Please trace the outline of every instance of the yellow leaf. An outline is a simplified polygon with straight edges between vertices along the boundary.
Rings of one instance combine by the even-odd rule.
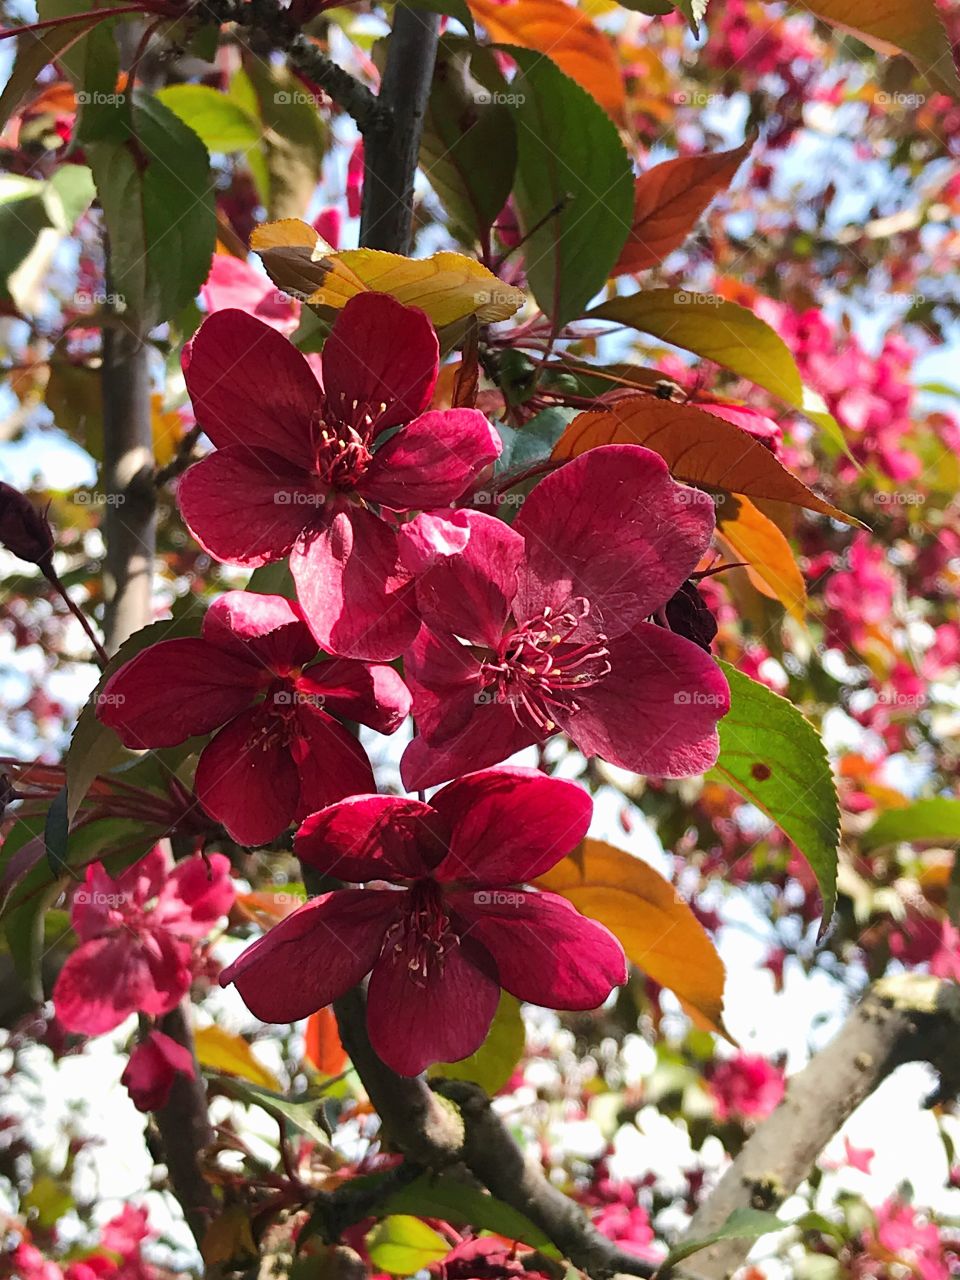
[[[807,599],[805,583],[789,542],[778,526],[745,497],[737,497],[735,511],[728,513],[726,507],[734,504],[722,504],[718,509],[718,534],[729,546],[737,558],[746,562],[748,577],[755,588],[770,598],[779,600],[795,619],[803,622]]]
[[[201,1254],[205,1263],[210,1267],[220,1263],[228,1263],[240,1258],[257,1258],[258,1250],[253,1238],[250,1220],[246,1210],[239,1204],[228,1208],[207,1227],[201,1246]]]
[[[587,14],[562,0],[512,0],[506,4],[493,0],[469,0],[469,6],[475,18],[480,21],[492,39],[546,54],[562,70],[591,94],[600,105],[616,120],[622,120],[625,112],[625,94],[623,78],[613,40],[596,27]]]
[[[408,1215],[390,1215],[382,1220],[366,1237],[367,1248],[376,1269],[400,1276],[410,1276],[438,1261],[450,1252],[451,1246],[442,1236],[418,1218]]]
[[[944,25],[934,0],[809,0],[805,0],[803,10],[857,36],[882,53],[895,53],[901,50],[907,53],[924,76],[937,86],[956,97],[960,87]]]
[[[293,218],[257,227],[250,241],[274,283],[283,291],[302,298],[311,306],[338,311],[354,296],[365,291],[385,292],[403,304],[423,309],[438,329],[475,315],[482,323],[504,320],[514,314],[526,301],[523,291],[504,283],[478,262],[461,254],[443,251],[425,259],[413,259],[379,250],[359,249],[336,252],[306,224]]]
[[[284,1088],[271,1071],[256,1058],[248,1042],[242,1037],[228,1032],[215,1024],[196,1031],[195,1038],[195,1048],[198,1061],[203,1066],[229,1074],[280,1093]]]
[[[697,1025],[727,1035],[722,1018],[725,970],[713,943],[688,906],[667,881],[646,864],[631,855],[601,841],[586,839],[579,848],[536,881],[537,886],[567,898],[585,915],[602,923],[619,939],[629,960],[660,984],[672,990]]]
[[[154,456],[158,466],[163,467],[172,461],[184,432],[184,421],[176,410],[163,411],[163,396],[155,392],[151,396],[151,420]]]
[[[580,413],[568,426],[553,449],[553,458],[566,460],[604,444],[637,444],[651,449],[663,456],[675,478],[689,484],[800,506],[851,524],[859,523],[815,494],[779,462],[772,452],[742,429],[693,405],[677,404],[644,394],[622,398],[605,409]]]

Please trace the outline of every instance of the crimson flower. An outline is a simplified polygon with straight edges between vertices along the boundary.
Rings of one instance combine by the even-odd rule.
[[[205,615],[201,636],[161,641],[142,651],[109,678],[97,700],[97,717],[115,729],[126,746],[135,749],[168,747],[219,728],[220,732],[202,749],[194,785],[201,804],[239,843],[251,846],[268,842],[316,807],[373,788],[372,771],[364,749],[334,716],[343,716],[385,733],[393,733],[408,713],[411,698],[400,676],[389,666],[332,658],[317,662],[317,646],[297,605],[282,597],[234,590],[215,600]]]
[[[395,513],[444,506],[456,500],[500,453],[500,439],[482,414],[469,408],[426,412],[438,373],[439,347],[428,316],[384,294],[356,295],[342,310],[324,347],[321,384],[308,359],[273,329],[241,311],[226,309],[207,318],[184,356],[185,377],[197,419],[217,449],[183,475],[177,495],[183,517],[200,544],[218,560],[250,567],[288,556],[305,617],[321,647],[346,656],[388,660],[399,655],[417,631],[410,574],[399,561]]]
[[[401,767],[405,787],[413,790],[439,784],[465,770],[490,766],[563,730],[583,753],[636,772],[672,777],[700,773],[714,764],[718,753],[717,721],[729,710],[729,690],[720,669],[698,645],[646,619],[668,622],[663,611],[707,551],[714,529],[714,506],[707,494],[675,482],[659,454],[638,446],[607,446],[588,451],[540,481],[527,497],[512,527],[483,513],[464,512],[470,534],[462,554],[438,555],[417,581],[417,599],[423,625],[404,661],[419,734],[406,749]],[[411,555],[423,559],[425,542],[415,520],[410,527]]]
[[[227,858],[220,854],[187,858],[168,872],[167,857],[159,845],[115,879],[98,862],[88,866],[84,884],[73,893],[70,919],[81,944],[70,954],[55,983],[53,995],[56,1016],[69,1031],[97,1036],[115,1028],[135,1011],[156,1017],[172,1011],[190,988],[193,945],[205,936],[233,903],[234,891]]]
[[[121,1078],[136,1108],[143,1112],[155,1111],[166,1105],[176,1076],[181,1073],[191,1079],[196,1079],[196,1066],[192,1053],[181,1044],[162,1032],[152,1031],[133,1050]]]
[[[332,1002],[371,972],[366,1009],[371,1043],[384,1062],[402,1075],[415,1075],[431,1062],[458,1060],[474,1052],[486,1037],[502,988],[522,1000],[558,1009],[595,1009],[627,975],[621,944],[602,926],[581,916],[569,901],[554,894],[514,888],[548,871],[585,836],[593,803],[581,787],[528,769],[502,768],[461,777],[425,802],[381,795],[355,796],[310,816],[299,829],[294,846],[303,862],[352,883],[378,881],[378,887],[337,889],[308,902],[260,938],[220,975],[221,984],[234,983],[253,1014],[266,1021],[295,1021]]]

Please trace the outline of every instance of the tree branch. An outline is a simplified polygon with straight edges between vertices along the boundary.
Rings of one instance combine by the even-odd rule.
[[[882,979],[871,986],[834,1039],[790,1080],[784,1099],[768,1119],[757,1128],[712,1193],[696,1212],[683,1239],[701,1239],[720,1227],[734,1210],[748,1206],[773,1210],[792,1194],[809,1174],[818,1155],[854,1111],[896,1068],[907,1062],[926,1061],[942,1075],[938,1097],[954,1096],[960,1086],[960,1059],[956,1053],[960,1027],[960,986],[920,973]],[[749,1241],[728,1239],[694,1255],[683,1264],[680,1273],[691,1280],[723,1280],[742,1265],[752,1245]]]
[[[439,32],[439,15],[397,3],[378,102],[389,112],[390,128],[376,130],[365,138],[365,175],[360,240],[362,246],[403,254],[409,253],[412,236],[414,179],[418,164],[423,125],[433,75]]]
[[[620,1273],[648,1278],[655,1270],[650,1264],[622,1250],[595,1228],[579,1205],[547,1180],[539,1163],[528,1159],[492,1107],[482,1088],[467,1082],[440,1079],[435,1086],[436,1090],[456,1104],[463,1119],[465,1135],[461,1156],[465,1164],[496,1198],[512,1206],[542,1230],[572,1263],[592,1277],[605,1277]]]
[[[152,584],[156,534],[149,354],[145,338],[126,326],[108,326],[103,329],[102,391],[104,427],[103,483],[107,501],[103,530],[106,547],[105,571],[107,599],[104,628],[106,650],[113,655],[127,637],[150,621],[152,614]]]
[[[178,1072],[174,1080],[166,1106],[154,1113],[171,1187],[183,1211],[187,1223],[198,1244],[202,1243],[211,1220],[219,1210],[212,1187],[203,1175],[199,1153],[212,1142],[214,1134],[209,1121],[205,1087],[198,1072],[196,1080]],[[158,1028],[195,1056],[192,1029],[182,1004],[160,1020]]]

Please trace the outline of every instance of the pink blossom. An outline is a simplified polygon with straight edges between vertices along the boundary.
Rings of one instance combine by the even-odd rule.
[[[335,890],[308,902],[258,940],[221,974],[221,984],[234,983],[251,1011],[266,1022],[295,1021],[332,1002],[371,972],[366,1011],[371,1042],[382,1060],[402,1075],[416,1075],[432,1062],[457,1060],[470,1054],[485,1040],[502,988],[524,1001],[559,1009],[593,1009],[627,976],[621,945],[604,927],[580,915],[568,900],[552,893],[515,888],[546,872],[585,836],[593,804],[582,787],[529,770],[505,768],[473,773],[441,789],[428,803],[382,795],[355,796],[319,812],[304,822],[294,842],[297,855],[309,865],[353,884],[376,880],[377,887]]]
[[[761,1056],[739,1053],[733,1057],[722,1061],[713,1068],[708,1083],[714,1102],[714,1114],[718,1121],[751,1119],[760,1120],[769,1115],[781,1101],[785,1090],[784,1071]]]
[[[97,1036],[113,1029],[134,1011],[157,1017],[171,1011],[190,989],[193,947],[231,907],[235,895],[227,858],[220,854],[190,857],[170,869],[162,847],[157,845],[142,859],[113,879],[99,862],[89,865],[83,885],[73,893],[70,921],[81,943],[67,960],[54,985],[53,999],[57,1017],[69,1031]]]
[[[662,611],[695,568],[713,537],[713,504],[705,494],[674,482],[661,456],[641,447],[610,445],[588,451],[536,484],[512,527],[479,511],[465,513],[470,537],[462,553],[439,557],[417,580],[417,603],[424,625],[404,659],[418,733],[404,754],[401,770],[407,788],[431,787],[467,769],[492,765],[563,730],[583,752],[636,772],[671,777],[703,772],[717,760],[717,723],[728,708],[728,689],[719,668],[697,644],[647,619],[667,621]],[[417,520],[402,535],[416,537]]]
[[[329,657],[317,662],[317,646],[298,606],[282,597],[239,591],[225,593],[207,609],[201,636],[160,641],[138,654],[109,678],[97,705],[98,718],[116,730],[126,746],[136,749],[165,747],[220,729],[201,751],[194,784],[201,804],[240,844],[265,844],[315,808],[374,785],[367,753],[337,717],[358,721],[387,734],[395,731],[410,709],[410,696],[400,676],[389,666]]]
[[[322,354],[322,385],[311,362],[273,329],[235,309],[209,316],[184,354],[185,377],[197,419],[217,449],[185,473],[177,494],[184,519],[203,548],[220,561],[253,567],[289,556],[300,605],[317,642],[328,651],[355,658],[393,659],[412,641],[418,626],[409,572],[400,564],[395,513],[446,506],[459,498],[500,454],[500,438],[481,413],[472,409],[428,410],[438,371],[439,343],[427,315],[384,294],[366,293],[352,298],[339,314]]]
[[[234,308],[249,313],[282,333],[291,333],[298,325],[300,304],[279,291],[268,278],[255,270],[248,262],[229,254],[218,253],[214,256],[208,277],[201,289],[201,297],[209,313]]]
[[[136,1108],[144,1112],[157,1110],[166,1105],[175,1077],[180,1073],[191,1079],[196,1079],[196,1065],[189,1050],[164,1033],[154,1030],[135,1047],[121,1077],[121,1083],[125,1085]]]

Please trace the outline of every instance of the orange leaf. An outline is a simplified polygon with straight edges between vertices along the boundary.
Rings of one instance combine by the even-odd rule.
[[[718,509],[718,534],[729,546],[737,558],[746,562],[748,577],[755,588],[770,598],[779,600],[790,614],[799,621],[803,620],[807,600],[804,580],[788,540],[778,527],[746,498],[741,496],[737,500],[736,511],[728,514],[723,503]]]
[[[340,1040],[336,1019],[331,1007],[327,1006],[310,1015],[307,1022],[306,1031],[305,1058],[322,1076],[333,1077],[340,1075],[347,1066],[348,1058]]]
[[[548,55],[562,70],[591,94],[615,120],[622,120],[625,113],[625,94],[622,74],[613,41],[597,28],[586,14],[561,0],[514,0],[501,4],[494,0],[469,0],[469,7],[493,40],[505,42]]]
[[[634,216],[631,231],[612,274],[635,273],[657,264],[684,242],[715,195],[728,186],[753,144],[751,139],[740,147],[729,151],[684,156],[656,165],[636,179]]]
[[[725,970],[713,943],[691,910],[668,881],[639,859],[606,843],[588,838],[569,856],[535,881],[538,886],[567,898],[581,913],[604,924],[620,941],[629,960],[660,984],[673,991],[697,1024],[727,1036],[722,1017]]]
[[[554,447],[553,458],[567,460],[601,444],[639,444],[661,453],[677,480],[757,498],[777,500],[824,514],[849,524],[860,523],[823,500],[786,469],[767,448],[737,426],[694,407],[642,395],[625,397],[607,409],[582,413],[572,421]]]

